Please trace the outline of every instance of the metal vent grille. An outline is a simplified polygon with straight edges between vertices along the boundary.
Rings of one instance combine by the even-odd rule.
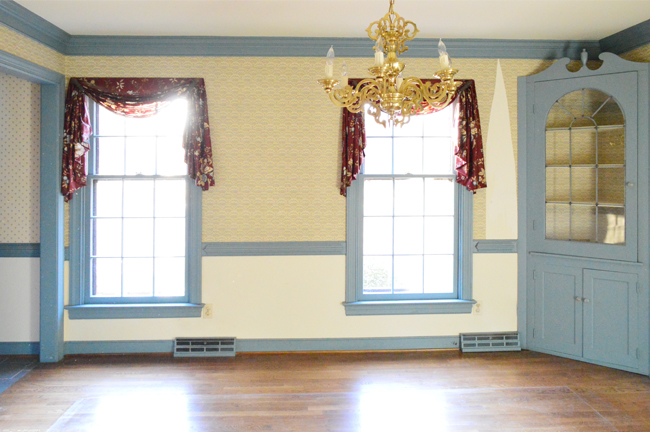
[[[504,351],[520,351],[521,349],[520,341],[518,332],[504,332],[502,333],[468,333],[460,334],[461,348],[461,352],[481,352]]]
[[[226,357],[235,356],[236,352],[235,338],[176,338],[174,346],[174,357]]]

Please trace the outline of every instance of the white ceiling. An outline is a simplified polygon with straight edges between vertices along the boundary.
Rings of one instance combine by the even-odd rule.
[[[364,37],[366,26],[387,13],[389,0],[15,0],[21,5],[73,35],[188,36],[278,36],[317,37]],[[404,18],[415,22],[420,30],[419,37],[432,38],[535,39],[574,40],[597,40],[644,21],[650,19],[650,0],[396,0],[395,11]]]

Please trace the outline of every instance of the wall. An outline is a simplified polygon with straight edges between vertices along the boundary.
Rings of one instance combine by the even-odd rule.
[[[73,76],[197,76],[206,78],[218,185],[203,195],[203,242],[345,241],[345,199],[338,194],[340,111],[332,106],[316,82],[323,70],[322,58],[155,57],[67,57],[62,59],[48,52],[16,54]],[[481,315],[439,315],[346,317],[343,309],[345,260],[343,256],[249,257],[204,257],[203,262],[203,300],[215,306],[213,319],[81,320],[65,320],[66,341],[114,340],[168,340],[177,336],[235,336],[239,338],[328,338],[455,335],[460,332],[516,330],[517,267],[515,254],[474,254],[474,294],[483,306]],[[459,77],[476,79],[486,151],[489,189],[475,194],[474,238],[513,238],[513,211],[499,212],[504,208],[516,209],[516,191],[517,77],[536,73],[548,67],[551,62],[536,60],[455,59],[454,66],[461,70]],[[428,77],[435,66],[432,60],[406,58],[408,75]],[[371,59],[346,58],[351,76],[362,76]],[[15,277],[27,284],[29,271]],[[20,335],[10,339],[29,341]]]
[[[0,235],[0,245],[8,243],[38,243],[40,216],[39,206],[40,146],[40,86],[5,74],[0,74],[0,156],[0,217],[1,224]],[[0,341],[15,342],[30,342],[39,340],[38,324],[39,320],[38,306],[39,300],[39,260],[34,258],[0,258],[0,333]]]

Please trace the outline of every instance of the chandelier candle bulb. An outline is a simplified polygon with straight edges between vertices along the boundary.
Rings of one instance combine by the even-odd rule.
[[[341,88],[345,88],[348,84],[348,69],[347,65],[345,61],[343,61],[343,63],[341,67],[341,73],[342,77],[341,82]]]
[[[325,71],[325,75],[327,79],[331,79],[333,78],[334,70],[334,60],[335,56],[333,48],[333,46],[331,46],[327,53],[326,60]]]
[[[381,67],[384,63],[383,41],[381,37],[378,37],[380,38],[376,41],[375,48],[375,66]]]
[[[451,64],[449,56],[446,50],[446,47],[443,41],[440,39],[438,46],[439,57],[440,65],[441,69],[447,70],[446,69],[451,69]]]

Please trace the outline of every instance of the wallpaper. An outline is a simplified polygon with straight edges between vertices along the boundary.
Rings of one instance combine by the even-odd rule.
[[[2,221],[0,232],[0,243],[38,243],[40,235],[39,183],[40,175],[40,86],[5,74],[0,74],[0,158],[0,221]]]
[[[64,73],[65,56],[55,51],[28,37],[18,33],[0,24],[0,49],[9,53],[30,61],[39,65],[60,73]]]

